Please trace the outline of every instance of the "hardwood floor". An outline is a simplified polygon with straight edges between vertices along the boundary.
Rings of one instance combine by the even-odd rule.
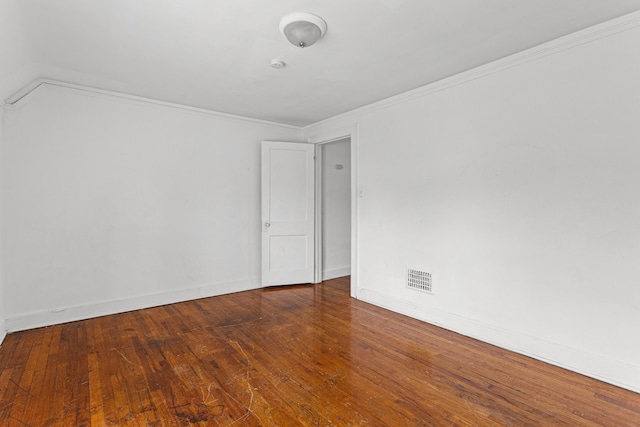
[[[640,426],[640,395],[408,318],[350,298],[348,278],[328,281],[320,285],[284,287],[238,293],[10,334],[0,348],[0,426],[300,426]]]

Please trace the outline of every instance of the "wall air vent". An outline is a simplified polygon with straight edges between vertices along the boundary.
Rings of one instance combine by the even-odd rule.
[[[433,278],[431,273],[417,269],[407,268],[407,287],[432,294],[433,294]]]

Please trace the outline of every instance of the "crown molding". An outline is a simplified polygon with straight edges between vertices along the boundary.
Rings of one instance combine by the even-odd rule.
[[[355,109],[308,125],[303,128],[304,133],[311,131],[313,128],[327,124],[336,120],[353,118],[363,114],[387,108],[419,98],[469,82],[530,62],[614,35],[640,26],[640,10],[570,34],[508,56],[426,85]]]
[[[47,84],[49,82],[54,82],[44,79],[36,79],[26,85],[19,90],[11,96],[4,100],[3,104],[10,107],[14,107],[21,101],[28,96],[43,84]]]
[[[154,99],[86,86],[44,78],[40,78],[33,81],[25,86],[13,95],[5,100],[2,106],[9,109],[14,109],[29,98],[29,96],[43,87],[48,87],[61,88],[107,97],[121,99],[138,103],[158,106],[201,114],[227,120],[245,122],[249,122],[265,126],[289,129],[302,132],[302,127],[293,125],[279,123],[226,113],[162,101]]]

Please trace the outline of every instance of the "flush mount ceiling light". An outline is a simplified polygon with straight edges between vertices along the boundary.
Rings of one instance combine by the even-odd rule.
[[[317,42],[326,32],[327,28],[326,22],[318,16],[309,13],[299,12],[295,12],[286,15],[281,19],[279,29],[290,42],[297,47],[304,48],[310,46]]]

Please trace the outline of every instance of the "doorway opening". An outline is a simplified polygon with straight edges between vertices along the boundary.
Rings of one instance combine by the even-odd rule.
[[[317,277],[318,281],[322,281],[351,275],[351,137],[347,137],[319,144],[316,151],[316,202],[320,205],[317,209],[316,236],[318,241],[316,263],[319,271]]]
[[[316,226],[315,235],[322,238],[316,238],[314,283],[318,283],[325,279],[350,275],[350,295],[357,299],[358,279],[358,228],[357,224],[358,210],[357,150],[357,125],[355,126],[317,134],[308,141],[316,145],[316,217]],[[330,207],[325,207],[327,195],[334,186],[340,188],[339,194],[331,193],[331,197],[341,200]],[[335,254],[328,255],[333,245],[340,245]],[[345,250],[351,260],[345,265]],[[324,218],[325,214],[337,216],[329,219]],[[345,210],[349,212],[349,219],[345,219]],[[348,246],[342,238],[336,236],[340,235],[348,241]],[[323,245],[328,238],[328,249]],[[324,169],[328,177],[322,177]],[[322,189],[323,183],[330,189]],[[349,203],[344,200],[348,195]],[[329,227],[329,231],[322,229]]]

